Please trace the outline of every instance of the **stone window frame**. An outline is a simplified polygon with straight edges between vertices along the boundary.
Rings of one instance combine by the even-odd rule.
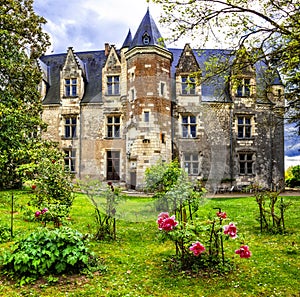
[[[121,138],[121,115],[119,114],[108,114],[110,115],[106,115],[106,138],[111,139],[117,139]],[[116,119],[119,119],[119,121],[116,121]]]
[[[238,83],[236,91],[236,96],[239,97],[250,97],[251,95],[251,78],[247,77],[246,77],[238,80]]]
[[[64,124],[64,133],[63,138],[66,139],[77,139],[77,125],[78,127],[77,120],[77,115],[65,115],[63,116]]]
[[[198,176],[199,174],[199,162],[200,164],[199,157],[199,153],[197,152],[184,152],[182,153],[183,159],[183,167],[189,176]]]
[[[255,152],[251,151],[241,151],[239,152],[238,153],[238,162],[239,166],[238,167],[239,171],[239,175],[246,176],[253,176],[254,174],[255,155]]]
[[[180,117],[181,135],[182,138],[196,138],[197,136],[197,116],[193,114],[181,114]],[[195,122],[191,121],[191,118],[195,119]],[[186,120],[184,122],[184,119],[188,119]]]
[[[116,96],[120,95],[120,75],[118,74],[113,74],[109,75],[106,75],[106,95],[109,96]],[[111,80],[111,81],[109,80],[110,78]]]
[[[72,173],[76,173],[76,149],[70,148],[64,148],[63,150],[65,155],[64,158],[65,165],[66,171],[70,171]]]
[[[74,78],[65,78],[64,81],[64,96],[67,97],[77,97],[78,95],[78,79],[73,77]]]
[[[196,79],[187,75],[181,75],[181,95],[188,95],[195,96],[196,94]]]
[[[248,114],[240,114],[236,115],[236,127],[237,138],[240,139],[249,139],[253,138],[253,128],[254,130],[253,121],[253,116],[252,114],[246,115]]]

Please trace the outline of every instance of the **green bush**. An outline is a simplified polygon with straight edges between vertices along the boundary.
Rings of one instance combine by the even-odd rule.
[[[16,242],[12,252],[6,252],[1,260],[4,273],[14,278],[15,277],[19,278],[25,283],[36,279],[42,276],[54,274],[58,275],[66,273],[77,273],[93,271],[96,268],[97,260],[89,250],[85,244],[85,239],[83,235],[77,231],[66,227],[51,230],[44,228],[40,228],[27,237]]]

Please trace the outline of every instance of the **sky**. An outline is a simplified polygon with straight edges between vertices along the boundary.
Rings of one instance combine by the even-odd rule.
[[[50,35],[52,44],[47,53],[64,53],[70,45],[77,52],[91,50],[99,50],[104,49],[104,43],[114,44],[117,48],[121,47],[127,35],[129,28],[133,36],[146,12],[148,7],[163,37],[165,37],[168,32],[167,28],[163,28],[159,23],[160,7],[156,4],[152,3],[147,3],[146,0],[71,0],[67,1],[57,0],[35,0],[34,4],[34,8],[37,14],[44,17],[48,22],[44,27],[45,31]],[[184,47],[179,43],[171,47]]]
[[[104,43],[114,44],[117,48],[121,47],[130,28],[133,37],[149,6],[149,8],[152,16],[156,23],[163,37],[170,37],[170,33],[166,27],[159,23],[160,12],[161,10],[160,6],[151,2],[149,3],[145,0],[70,0],[66,1],[58,0],[35,0],[34,4],[34,8],[37,14],[44,17],[48,22],[43,28],[50,36],[51,45],[46,54],[51,54],[66,53],[68,47],[73,47],[75,52],[98,50],[104,50]],[[291,166],[300,165],[300,138],[297,134],[292,126],[287,126],[285,130],[285,169]],[[167,44],[168,47],[178,48],[182,48],[187,40],[182,40],[174,44]]]

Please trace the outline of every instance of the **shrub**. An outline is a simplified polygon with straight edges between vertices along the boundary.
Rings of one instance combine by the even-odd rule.
[[[86,239],[82,234],[77,231],[66,227],[63,227],[58,229],[50,230],[46,228],[41,228],[15,243],[13,250],[4,254],[3,258],[1,259],[3,270],[8,276],[20,278],[21,282],[25,283],[36,279],[42,276],[54,274],[58,275],[66,273],[78,273],[92,271],[96,266],[97,260],[93,254],[88,249],[85,243]]]

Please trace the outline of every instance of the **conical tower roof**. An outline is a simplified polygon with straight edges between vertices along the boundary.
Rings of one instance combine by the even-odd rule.
[[[132,36],[130,28],[127,35],[127,36],[123,43],[122,48],[129,47],[130,47],[132,40]]]
[[[130,49],[131,48],[138,46],[145,46],[154,45],[166,47],[165,46],[161,39],[162,37],[157,27],[155,22],[152,17],[148,8],[146,13],[140,24],[134,37],[131,43]]]

